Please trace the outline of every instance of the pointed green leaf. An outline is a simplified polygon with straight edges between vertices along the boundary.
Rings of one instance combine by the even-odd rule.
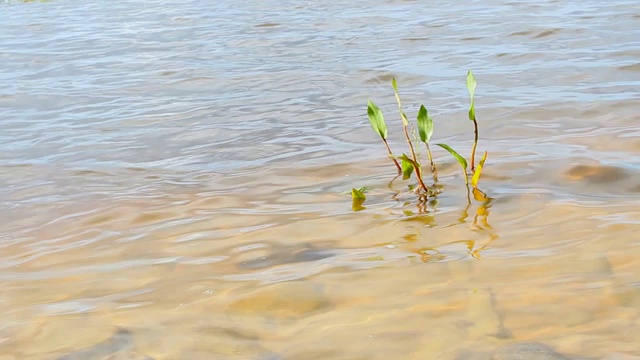
[[[401,111],[400,113],[402,121],[404,126],[407,126],[409,123],[408,119],[405,113]]]
[[[475,78],[472,72],[469,70],[467,74],[466,85],[467,83],[467,88],[469,92],[471,99],[473,100],[477,83],[476,82]]]
[[[445,144],[439,143],[440,144],[435,144],[446,150],[457,159],[459,163],[463,168],[466,172],[467,165],[467,161],[459,154],[449,146]]]
[[[403,126],[408,126],[409,123],[406,115],[404,112],[403,113],[401,100],[398,92],[397,83],[395,78],[392,78],[392,86],[394,90],[395,97],[397,102],[402,122],[403,122]]]
[[[364,186],[357,189],[358,190],[363,193],[367,193],[368,192],[373,188],[365,186]],[[346,190],[341,193],[343,194],[350,194],[351,192],[351,190]]]
[[[476,119],[475,111],[474,107],[474,103],[472,100],[470,107],[470,108],[468,112],[468,116],[471,121],[475,121]]]
[[[410,179],[411,175],[413,172],[414,168],[412,164],[409,162],[405,160],[407,159],[402,158],[402,164],[403,180],[407,180]]]
[[[373,102],[369,100],[368,105],[367,111],[370,122],[373,129],[382,139],[386,139],[387,135],[387,129],[382,112]]]
[[[362,205],[366,199],[366,197],[362,190],[365,188],[355,189],[357,188],[352,188],[352,210],[357,212],[366,209]]]
[[[462,168],[465,181],[465,185],[467,185],[467,190],[468,188],[468,176],[466,171],[467,167],[467,161],[448,145],[440,143],[441,144],[435,144],[446,150],[458,160],[458,162]]]
[[[431,118],[428,113],[427,109],[421,104],[417,117],[417,122],[419,134],[421,141],[428,143],[430,140],[434,130],[433,122]]]
[[[404,163],[405,161],[411,164],[415,168],[420,168],[420,164],[415,161],[403,153],[402,155],[397,158],[401,159]]]
[[[467,74],[466,85],[467,85],[468,93],[469,91],[471,101],[468,115],[470,120],[475,121],[476,119],[474,105],[474,98],[476,86],[477,84],[472,72],[469,70]]]
[[[360,189],[352,188],[351,194],[354,201],[357,200],[363,200],[363,202],[366,198],[366,197],[363,192]]]

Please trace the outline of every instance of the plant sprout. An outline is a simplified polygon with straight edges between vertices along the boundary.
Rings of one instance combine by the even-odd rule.
[[[430,148],[429,143],[434,130],[433,121],[429,115],[427,110],[424,105],[421,105],[417,117],[417,122],[419,135],[421,140],[426,146],[428,158],[430,162],[434,182],[438,182],[437,171]]]
[[[366,199],[366,197],[363,193],[367,190],[363,187],[362,187],[358,189],[352,188],[351,192],[352,200],[352,210],[355,211],[359,211],[365,209],[362,205]]]
[[[485,201],[488,199],[485,193],[478,189],[477,185],[481,175],[488,154],[486,150],[472,177],[473,194],[475,201]]]
[[[369,100],[368,105],[367,113],[372,127],[375,132],[379,134],[388,152],[388,156],[392,159],[398,171],[398,174],[402,174],[402,169],[400,165],[394,156],[391,150],[387,141],[387,129],[384,118],[382,112],[373,102]]]
[[[420,173],[418,169],[420,168],[420,164],[415,161],[407,156],[407,155],[403,153],[399,158],[404,162],[410,163],[416,171],[416,178],[417,178],[421,188],[425,191],[426,194],[429,194],[429,189],[418,174]]]
[[[471,171],[475,171],[475,154],[477,146],[479,134],[478,129],[478,125],[475,112],[475,103],[474,98],[476,86],[477,84],[472,72],[469,70],[467,74],[466,83],[468,91],[470,95],[470,108],[468,114],[469,119],[474,122],[474,142],[471,153]]]
[[[462,168],[464,176],[465,181],[465,185],[468,185],[468,181],[467,168],[468,165],[466,160],[458,153],[448,145],[441,143],[439,143],[435,145],[437,145],[446,150],[457,159],[458,162]]]
[[[472,181],[471,182],[474,189],[477,189],[477,185],[481,175],[485,161],[486,161],[488,153],[485,150],[483,157],[478,165],[478,167],[476,168],[472,177]]]
[[[402,104],[399,96],[396,79],[394,77],[392,80],[392,85],[403,125],[403,128],[406,140],[410,150],[412,160],[413,160],[412,164],[415,168],[416,176],[421,187],[425,193],[429,193],[429,189],[424,183],[422,178],[421,169],[408,131],[409,122],[407,117],[402,109]]]
[[[414,167],[412,163],[401,157],[402,163],[401,161],[402,166],[402,170],[403,180],[407,180],[410,179],[412,172],[413,174]]]
[[[387,141],[387,129],[382,112],[370,99],[368,103],[367,113],[373,130],[379,135],[385,145],[389,157],[394,163],[399,175],[403,175],[403,180],[411,179],[411,175],[415,172],[418,183],[409,185],[409,190],[418,192],[419,196],[418,208],[421,213],[426,211],[427,198],[438,193],[438,172],[430,146],[434,130],[434,122],[425,106],[421,105],[416,118],[416,126],[412,127],[403,109],[396,80],[392,78],[392,86],[402,122],[404,136],[410,151],[399,156],[394,156]],[[464,212],[462,222],[468,215],[468,210],[471,205],[470,188],[470,182],[473,189],[473,198],[486,205],[492,200],[478,189],[478,183],[482,174],[488,154],[486,151],[476,168],[475,157],[479,136],[478,125],[475,112],[475,91],[477,83],[472,72],[467,71],[466,85],[470,96],[470,104],[468,116],[474,125],[474,142],[471,152],[470,163],[449,145],[442,143],[435,144],[451,154],[457,161],[462,169],[467,192],[468,205]],[[420,162],[417,151],[420,140],[425,144],[434,182],[433,188],[428,187],[423,180]],[[351,192],[354,212],[364,209],[362,205],[366,198],[364,194],[364,188],[357,189],[353,188]],[[416,128],[419,136],[416,136]],[[467,171],[470,164],[470,172]]]

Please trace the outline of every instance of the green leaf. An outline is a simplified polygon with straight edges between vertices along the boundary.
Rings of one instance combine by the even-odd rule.
[[[467,167],[467,161],[448,145],[440,143],[441,144],[435,144],[446,150],[457,159],[461,167],[462,167],[465,181],[465,183],[468,187],[468,176],[466,171]]]
[[[363,193],[369,192],[372,188],[370,187],[364,186],[357,189],[358,190]],[[341,193],[343,194],[350,194],[351,192],[351,190],[346,190]]]
[[[410,179],[411,175],[413,172],[414,168],[412,164],[409,162],[405,160],[407,159],[402,158],[402,164],[403,180],[407,180]]]
[[[469,92],[471,99],[473,100],[477,83],[476,82],[475,78],[472,72],[469,70],[467,74],[466,85],[467,83],[467,88]]]
[[[403,153],[402,155],[397,158],[401,159],[403,162],[408,162],[416,168],[420,168],[420,164],[415,161],[407,156],[407,155]]]
[[[404,126],[408,126],[409,122],[407,117],[405,113],[402,111],[400,111],[401,118]]]
[[[363,188],[358,189],[354,188],[352,188],[351,192],[352,198],[355,202],[355,200],[360,200],[364,201],[366,198],[363,191],[361,189]]]
[[[433,122],[431,118],[428,113],[427,109],[421,104],[417,117],[417,122],[419,134],[421,141],[428,143],[430,140],[434,130]]]
[[[367,111],[370,122],[373,129],[383,139],[387,139],[387,129],[382,112],[373,102],[369,100],[368,105]]]
[[[477,84],[472,72],[469,70],[467,74],[466,84],[470,97],[471,100],[470,107],[468,114],[470,120],[475,121],[476,119],[474,105],[474,98],[476,86]]]
[[[395,97],[397,102],[402,122],[403,122],[403,126],[408,126],[409,122],[407,117],[405,113],[404,112],[403,113],[401,100],[398,92],[397,83],[395,78],[392,78],[392,86],[394,90]]]
[[[474,103],[472,100],[470,107],[470,108],[468,112],[468,116],[471,121],[475,121],[476,119],[475,111],[474,107]]]
[[[440,144],[435,144],[446,150],[457,159],[457,160],[462,167],[466,171],[467,166],[467,161],[458,153],[449,146],[445,144],[439,143]]]
[[[362,187],[358,189],[352,188],[351,192],[352,198],[352,210],[355,211],[360,211],[366,209],[362,205],[366,199],[366,197],[363,193],[367,190],[366,189],[365,187]]]

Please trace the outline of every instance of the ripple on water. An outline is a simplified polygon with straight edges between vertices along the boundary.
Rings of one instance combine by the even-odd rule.
[[[236,358],[240,359],[313,358],[421,359],[490,358],[594,356],[600,358],[637,354],[640,263],[637,254],[639,141],[637,128],[638,68],[636,0],[584,2],[472,1],[461,6],[437,0],[429,8],[412,1],[304,3],[273,1],[246,3],[184,1],[179,7],[160,0],[122,2],[0,1],[3,30],[0,34],[0,129],[0,276],[5,323],[0,326],[0,353],[11,358]],[[466,153],[470,148],[464,73],[471,68],[479,80],[476,101],[482,149],[490,154],[480,185],[491,201],[468,203],[458,167],[445,153],[435,152],[444,192],[421,208],[406,191],[409,182],[391,181],[394,171],[369,126],[365,106],[367,98],[376,102],[387,115],[390,145],[399,154],[404,142],[389,80],[397,77],[405,111],[411,117],[424,102],[437,125],[434,137]],[[362,186],[371,187],[363,212],[352,212],[348,190]]]

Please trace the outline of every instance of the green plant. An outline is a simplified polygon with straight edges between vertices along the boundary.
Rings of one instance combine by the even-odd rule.
[[[428,158],[430,162],[432,174],[435,183],[438,181],[437,170],[433,158],[429,144],[431,137],[433,134],[434,128],[433,121],[429,115],[428,111],[423,104],[421,105],[417,117],[417,122],[419,134],[421,141],[425,144],[427,151]]]
[[[352,188],[351,192],[352,200],[352,210],[355,211],[359,211],[365,209],[362,205],[366,199],[365,193],[367,189],[364,187],[363,187],[356,189],[357,188]]]
[[[380,137],[385,145],[388,152],[388,156],[392,159],[398,171],[398,174],[402,174],[403,171],[398,162],[395,158],[389,146],[387,139],[388,131],[385,122],[384,117],[381,111],[373,102],[369,100],[368,103],[368,107],[367,111],[370,122],[373,129]]]
[[[478,125],[475,112],[475,100],[474,98],[476,86],[477,84],[472,72],[469,70],[467,74],[466,83],[467,87],[470,97],[470,108],[468,114],[469,119],[473,122],[474,126],[474,141],[471,153],[471,159],[470,157],[471,167],[471,171],[475,171],[475,154],[477,146],[479,136]]]
[[[403,155],[399,158],[401,159],[403,180],[407,180],[410,179],[414,169],[414,165],[412,164],[412,160],[410,159],[403,153]]]
[[[465,181],[465,185],[468,185],[468,181],[467,168],[468,165],[466,160],[457,152],[448,145],[443,143],[439,143],[435,145],[437,145],[449,152],[452,156],[457,159],[458,162],[462,168]]]
[[[417,158],[415,150],[410,137],[408,128],[409,126],[409,122],[407,117],[402,109],[402,104],[399,96],[396,79],[394,77],[392,80],[392,85],[402,122],[403,126],[404,135],[410,151],[411,155],[411,162],[406,155],[403,154],[402,160],[410,163],[414,167],[417,179],[422,189],[425,193],[429,193],[429,189],[424,182],[422,178],[422,174],[420,165]]]
[[[408,153],[395,157],[387,141],[387,129],[382,112],[370,99],[368,103],[367,113],[373,130],[379,135],[385,145],[389,156],[393,161],[399,175],[402,175],[403,180],[409,180],[414,172],[419,186],[414,188],[410,184],[409,189],[416,189],[420,194],[420,202],[425,202],[428,197],[438,193],[439,189],[436,184],[438,180],[438,172],[431,149],[430,144],[434,131],[434,122],[425,106],[421,104],[416,119],[416,123],[420,141],[425,144],[434,182],[434,187],[427,186],[423,180],[421,164],[410,134],[411,126],[414,141],[418,141],[415,135],[415,129],[409,121],[404,111],[398,90],[397,81],[393,77],[392,87],[402,123],[404,136],[408,146]],[[487,158],[487,151],[476,168],[475,163],[475,154],[477,147],[479,133],[475,110],[475,90],[477,84],[472,72],[468,70],[466,81],[471,100],[468,116],[474,125],[474,141],[470,158],[471,174],[467,170],[469,166],[468,161],[450,146],[444,143],[435,144],[444,149],[456,159],[462,169],[469,202],[470,202],[469,177],[471,175],[471,184],[473,188],[474,198],[479,201],[486,201],[487,197],[483,192],[478,189],[478,183]],[[351,194],[355,205],[357,200],[360,206],[365,198],[363,193],[353,189]]]

